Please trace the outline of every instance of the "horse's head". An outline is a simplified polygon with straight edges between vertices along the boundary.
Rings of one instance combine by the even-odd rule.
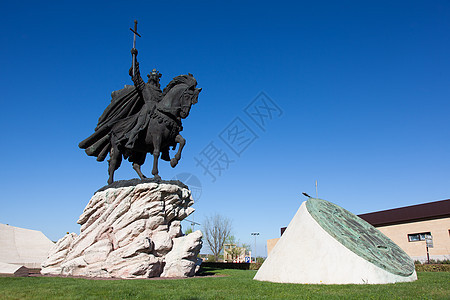
[[[200,88],[196,88],[197,83],[194,77],[190,74],[188,75],[181,75],[174,78],[166,87],[163,92],[163,99],[160,103],[160,109],[170,113],[176,117],[185,118],[189,115],[190,109],[192,105],[198,102],[198,96],[202,89]]]
[[[181,98],[181,106],[180,117],[184,119],[188,116],[192,105],[197,103],[198,101],[198,96],[202,89],[203,88],[196,88],[195,86],[188,89],[186,89]]]

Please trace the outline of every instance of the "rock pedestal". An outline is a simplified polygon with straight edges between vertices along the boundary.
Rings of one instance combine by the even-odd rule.
[[[42,265],[41,274],[102,277],[137,278],[160,277],[180,277],[193,276],[199,266],[197,257],[202,245],[202,234],[199,230],[183,237],[180,222],[195,210],[190,206],[194,203],[188,187],[178,181],[160,182],[123,181],[116,184],[117,187],[108,187],[95,193],[84,210],[78,221],[81,227],[79,236],[74,233],[68,234],[58,241]]]

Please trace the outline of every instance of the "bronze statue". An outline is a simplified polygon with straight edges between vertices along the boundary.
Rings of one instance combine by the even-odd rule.
[[[110,157],[108,170],[109,176],[108,185],[114,181],[114,173],[120,166],[122,158],[128,159],[141,179],[146,178],[140,170],[145,161],[147,153],[152,153],[154,158],[152,173],[155,179],[160,179],[158,172],[158,159],[161,153],[161,159],[169,161],[173,168],[177,165],[186,141],[179,133],[183,130],[181,120],[188,116],[192,105],[197,103],[201,88],[196,88],[197,82],[192,74],[176,76],[161,92],[159,81],[161,74],[154,69],[148,76],[148,83],[144,82],[140,75],[139,66],[135,44],[137,22],[135,20],[135,30],[130,29],[135,33],[132,51],[132,67],[130,73],[134,86],[126,85],[124,89],[112,92],[111,104],[107,107],[100,117],[94,133],[78,145],[90,156],[96,156],[98,161],[103,161],[109,153]],[[175,151],[177,142],[180,146],[174,157],[170,160],[169,151],[170,146]]]

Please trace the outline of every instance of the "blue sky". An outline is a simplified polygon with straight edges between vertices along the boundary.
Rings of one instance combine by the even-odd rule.
[[[3,130],[0,151],[0,180],[2,188],[0,222],[16,226],[41,230],[53,240],[60,239],[67,231],[80,232],[76,221],[95,190],[103,186],[107,179],[107,164],[97,162],[76,146],[94,131],[98,118],[109,102],[111,92],[131,83],[128,73],[131,61],[132,32],[133,20],[138,19],[138,31],[143,35],[137,41],[141,71],[146,73],[155,67],[163,74],[161,81],[164,87],[174,76],[191,72],[203,90],[184,125],[183,135],[188,141],[180,165],[173,169],[165,162],[161,162],[160,173],[165,180],[183,173],[191,173],[200,180],[202,193],[195,206],[197,210],[193,218],[201,223],[205,216],[219,213],[233,220],[234,235],[243,242],[255,244],[250,232],[258,232],[256,255],[264,255],[266,239],[278,237],[280,228],[287,225],[304,199],[300,192],[315,194],[314,182],[318,179],[319,197],[335,203],[356,214],[450,198],[450,141],[449,137],[450,79],[450,3],[446,1],[374,1],[370,2],[352,1],[238,1],[216,2],[135,1],[132,5],[122,1],[48,1],[44,4],[31,1],[3,1],[0,5],[0,26],[1,98],[0,125]],[[220,153],[222,168],[225,156],[230,162],[223,170],[209,169],[216,178],[215,182],[196,162],[213,145]],[[124,162],[115,179],[128,179],[136,176],[129,163]],[[262,128],[244,110],[251,111],[256,107],[266,114]],[[247,130],[238,144],[229,133],[236,127]],[[259,105],[265,96],[266,104],[280,108],[270,115]],[[151,175],[151,163],[143,165],[144,173]]]

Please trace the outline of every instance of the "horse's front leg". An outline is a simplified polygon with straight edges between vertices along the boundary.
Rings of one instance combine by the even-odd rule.
[[[178,151],[177,152],[174,157],[174,158],[171,159],[170,163],[173,168],[176,166],[181,158],[181,154],[184,147],[186,143],[186,141],[179,133],[175,138],[175,143],[176,141],[179,145]]]
[[[154,158],[153,163],[152,175],[154,175],[154,179],[161,179],[161,178],[158,174],[158,160],[160,155],[161,141],[161,136],[159,135],[154,135],[153,138],[153,144],[154,148],[153,155]]]
[[[136,172],[140,178],[142,180],[146,178],[146,176],[142,173],[141,169],[141,165],[140,165],[137,163],[133,163],[132,166],[133,168]]]
[[[148,153],[134,153],[131,158],[130,160],[132,161],[132,166],[133,168],[139,176],[141,180],[145,179],[147,177],[142,173],[141,168],[141,167],[144,163],[146,158],[146,154]]]

